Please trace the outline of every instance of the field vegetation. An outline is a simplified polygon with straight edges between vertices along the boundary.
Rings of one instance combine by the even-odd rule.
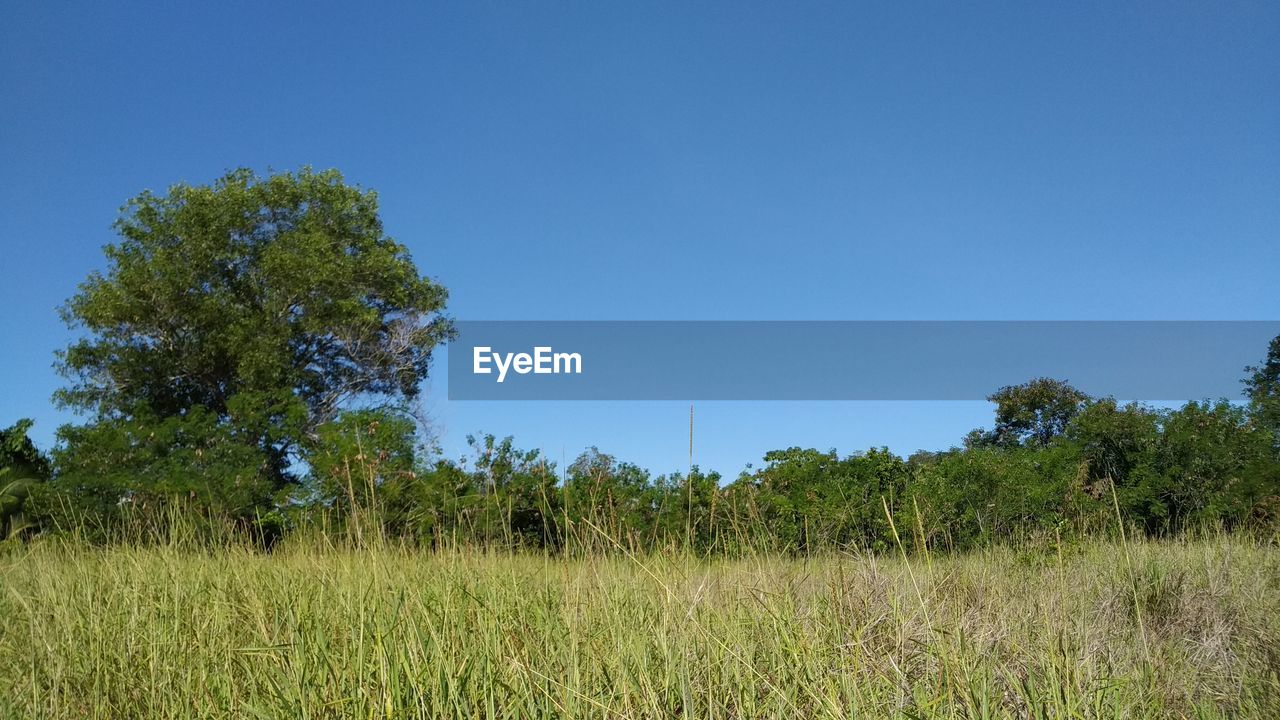
[[[269,554],[235,540],[212,546],[206,531],[170,529],[166,539],[96,547],[63,539],[11,546],[1,558],[0,710],[6,717],[273,718],[661,718],[885,717],[890,718],[1270,718],[1280,715],[1280,557],[1271,541],[1239,534],[1195,539],[1024,543],[942,555],[831,553],[802,558],[764,553],[706,559],[677,549],[639,554],[582,548],[556,554],[459,547],[418,550],[366,535],[363,540],[292,536]]]

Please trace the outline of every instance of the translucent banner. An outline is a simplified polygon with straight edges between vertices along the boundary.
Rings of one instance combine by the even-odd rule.
[[[998,388],[1045,376],[1067,381],[1091,395],[1153,401],[1240,397],[1244,367],[1262,361],[1270,340],[1280,334],[1280,321],[459,321],[459,337],[448,346],[448,396],[455,400],[981,400]]]

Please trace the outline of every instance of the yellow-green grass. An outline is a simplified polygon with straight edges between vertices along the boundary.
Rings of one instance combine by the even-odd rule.
[[[234,547],[208,551],[168,547],[95,549],[54,541],[7,547],[0,558],[0,715],[7,717],[525,718],[1032,717],[1280,717],[1280,554],[1264,542],[1236,536],[1191,541],[1005,548],[964,555],[911,558],[846,554],[812,558],[695,559],[676,553],[635,557],[622,553],[574,558],[464,550],[337,549],[319,542],[294,542],[269,555]]]

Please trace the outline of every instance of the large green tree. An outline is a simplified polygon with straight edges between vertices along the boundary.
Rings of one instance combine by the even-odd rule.
[[[242,168],[208,185],[175,184],[165,193],[144,192],[126,203],[115,225],[120,240],[105,247],[106,269],[90,275],[61,310],[65,321],[84,335],[59,355],[60,370],[70,381],[55,400],[89,416],[86,426],[63,428],[59,470],[88,485],[107,470],[145,486],[149,481],[168,491],[209,491],[238,508],[262,504],[265,493],[283,488],[323,426],[354,404],[405,402],[418,394],[433,348],[451,335],[444,287],[422,275],[404,246],[384,234],[376,193],[348,185],[337,171],[283,173],[262,177]],[[197,470],[211,459],[227,459],[227,466]]]

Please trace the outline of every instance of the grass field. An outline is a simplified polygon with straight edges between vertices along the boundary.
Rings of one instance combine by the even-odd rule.
[[[1280,717],[1280,552],[1254,539],[1219,537],[1192,542],[998,549],[956,557],[911,558],[840,555],[808,560],[764,557],[709,561],[669,555],[635,558],[621,553],[573,559],[466,551],[341,550],[315,543],[287,544],[271,556],[232,548],[213,552],[174,548],[91,549],[50,542],[8,547],[0,557],[0,709],[5,717],[521,718],[1030,717]]]

